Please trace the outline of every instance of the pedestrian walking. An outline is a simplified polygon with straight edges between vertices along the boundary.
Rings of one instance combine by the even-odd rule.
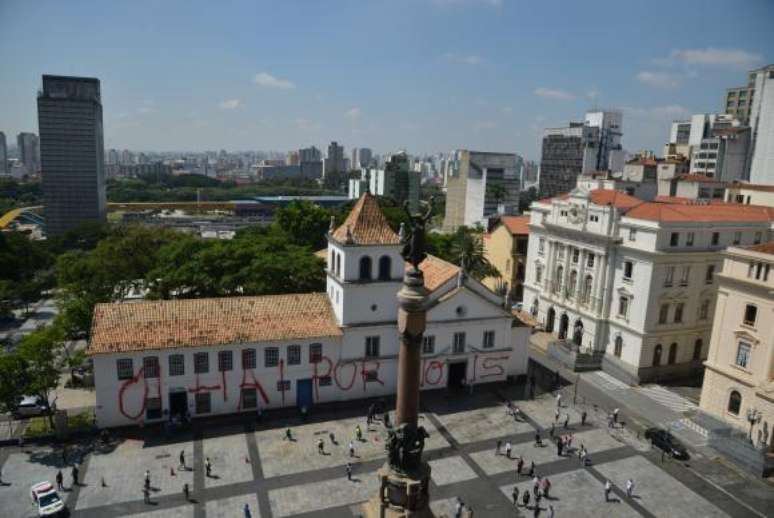
[[[347,476],[347,478],[350,482],[352,479],[352,464],[349,462],[348,462],[345,467]]]
[[[604,485],[605,502],[609,502],[609,495],[612,489],[612,488],[611,484],[609,480],[606,480],[605,487]]]
[[[537,491],[535,494],[535,507],[538,508],[540,507],[540,503],[542,499],[542,495],[540,491]]]
[[[556,408],[554,412],[555,418],[555,423],[558,422],[560,414],[560,412],[559,408]]]
[[[568,429],[569,427],[569,414],[566,414],[564,422],[564,429]]]
[[[244,518],[252,518],[252,515],[248,504],[246,503],[245,502],[243,510],[244,512]]]
[[[144,487],[146,488],[150,488],[150,474],[149,470],[146,470],[144,474]]]
[[[535,435],[535,446],[538,447],[542,447],[542,439],[539,432],[538,431]]]
[[[616,425],[618,422],[618,420],[619,408],[615,408],[613,411],[613,421]]]
[[[188,483],[185,483],[183,487],[183,492],[185,500],[188,501],[190,500],[190,491]]]
[[[551,426],[549,431],[549,435],[551,439],[554,439],[555,429],[555,423],[551,423]]]
[[[291,428],[287,428],[285,432],[285,435],[284,440],[292,441],[293,440]]]
[[[358,424],[355,429],[355,431],[356,437],[358,441],[362,441],[362,430],[359,424]]]
[[[535,463],[536,462],[532,461],[530,466],[529,475],[531,477],[533,477],[535,474]]]
[[[511,457],[512,446],[509,440],[507,443],[506,441],[505,449],[507,458],[510,459]]]
[[[629,478],[626,482],[626,489],[627,497],[632,498],[634,489],[634,484],[635,486],[633,479]]]
[[[182,449],[179,455],[179,470],[186,470],[185,453]]]
[[[542,489],[543,495],[547,498],[549,498],[549,493],[551,486],[550,480],[547,477],[543,479],[542,485]]]
[[[146,487],[144,487],[142,491],[143,492],[144,502],[146,504],[150,504],[150,490]]]
[[[517,465],[517,474],[520,476],[522,474],[522,470],[524,465],[524,462],[523,458],[519,458]]]
[[[355,455],[355,450],[354,445],[352,441],[350,441],[348,446],[349,450],[349,455],[350,457],[354,457]]]
[[[324,441],[321,437],[320,439],[319,437],[317,445],[318,453],[322,455],[324,454]]]
[[[520,408],[517,405],[515,408],[514,406],[513,414],[514,420],[519,421],[523,420],[522,419]]]
[[[329,439],[333,446],[337,444],[335,438],[335,436],[333,432],[330,432],[329,435]]]
[[[461,497],[457,497],[457,499],[455,507],[455,518],[461,518],[463,510],[464,510],[464,504],[460,498]]]
[[[563,442],[562,438],[559,438],[557,441],[557,455],[561,457],[563,452]]]
[[[567,436],[566,446],[569,450],[571,448],[573,440],[574,440],[574,433],[573,435],[572,433]]]
[[[58,470],[55,479],[56,479],[57,487],[58,491],[62,491],[64,490],[63,483],[63,475],[61,470]]]
[[[79,471],[77,465],[73,465],[72,470],[71,468],[72,485],[74,486],[78,486],[79,484],[78,478],[79,474]]]
[[[587,417],[587,412],[584,410],[581,415],[581,425],[584,426],[585,426]]]
[[[514,507],[518,507],[519,488],[515,485],[512,491],[512,495],[513,503]]]
[[[206,457],[205,462],[205,467],[206,477],[211,477],[211,468],[212,470],[211,462],[209,458],[210,457]]]
[[[562,397],[561,393],[558,392],[556,396],[556,404],[557,408],[561,407],[561,403]]]
[[[537,496],[539,492],[540,484],[540,480],[538,477],[534,477],[533,480],[533,493],[537,498]]]
[[[500,450],[502,445],[502,441],[501,440],[497,440],[496,444],[496,448],[495,455],[499,455],[500,454]]]
[[[522,495],[522,500],[523,506],[524,508],[528,508],[529,503],[530,499],[530,492],[525,490]]]
[[[548,511],[548,518],[555,518],[555,511],[552,504],[549,504]]]

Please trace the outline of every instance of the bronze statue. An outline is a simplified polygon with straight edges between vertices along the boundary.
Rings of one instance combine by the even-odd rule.
[[[391,468],[397,472],[405,474],[411,473],[420,467],[425,440],[429,435],[423,426],[414,427],[403,423],[399,428],[389,430],[385,445],[388,456],[388,462]]]
[[[426,257],[426,246],[425,233],[426,225],[431,216],[434,200],[432,197],[429,202],[422,202],[427,208],[425,214],[411,214],[408,205],[408,201],[405,202],[403,207],[408,217],[411,227],[409,236],[404,236],[402,241],[404,245],[402,252],[402,257],[413,265],[415,271],[419,271],[419,265]]]

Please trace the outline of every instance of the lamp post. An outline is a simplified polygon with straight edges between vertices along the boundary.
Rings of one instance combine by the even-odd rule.
[[[754,408],[748,408],[746,414],[747,420],[750,424],[749,439],[751,443],[753,443],[752,434],[754,425],[760,422],[762,418],[762,413]]]

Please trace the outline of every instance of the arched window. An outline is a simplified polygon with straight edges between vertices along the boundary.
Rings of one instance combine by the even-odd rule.
[[[676,362],[677,348],[677,344],[673,342],[670,346],[668,356],[668,364],[671,365],[675,363]]]
[[[661,344],[657,344],[654,350],[653,359],[653,366],[656,367],[660,366],[661,362],[662,349],[662,345]]]
[[[571,297],[573,297],[575,293],[577,285],[577,272],[576,270],[572,270],[570,274],[568,285],[568,290],[570,298]]]
[[[379,265],[378,280],[390,280],[391,276],[391,261],[390,257],[385,255],[379,259]]]
[[[694,344],[693,356],[693,360],[696,361],[700,360],[703,347],[703,343],[702,339],[697,339]]]
[[[622,353],[623,341],[622,337],[620,335],[615,338],[614,345],[614,354],[615,356],[620,358]]]
[[[735,415],[739,415],[740,410],[742,401],[742,395],[737,391],[735,390],[730,393],[728,405],[728,412]]]
[[[593,281],[593,277],[591,275],[587,275],[584,280],[584,284],[582,296],[582,303],[588,303],[590,299],[591,295]]]
[[[563,282],[563,278],[564,270],[562,265],[558,266],[556,270],[555,289],[556,292],[561,292]]]
[[[539,264],[537,264],[535,270],[535,280],[536,284],[541,284],[542,282],[542,266]]]
[[[335,275],[338,277],[342,276],[341,275],[341,256],[338,252],[337,254],[334,250],[335,270]]]
[[[531,310],[531,314],[533,317],[537,317],[539,308],[539,301],[537,297],[536,297],[533,302]]]
[[[360,260],[359,265],[359,280],[372,280],[372,263],[371,258],[367,256],[363,256]]]
[[[555,317],[556,313],[553,307],[548,310],[545,325],[545,330],[550,333],[553,332]]]

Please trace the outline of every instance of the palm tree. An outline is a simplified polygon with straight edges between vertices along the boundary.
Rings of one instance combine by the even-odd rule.
[[[499,271],[490,263],[486,257],[481,233],[469,228],[461,227],[455,233],[452,244],[452,257],[454,262],[462,267],[464,271],[479,280],[489,277],[500,277]]]

